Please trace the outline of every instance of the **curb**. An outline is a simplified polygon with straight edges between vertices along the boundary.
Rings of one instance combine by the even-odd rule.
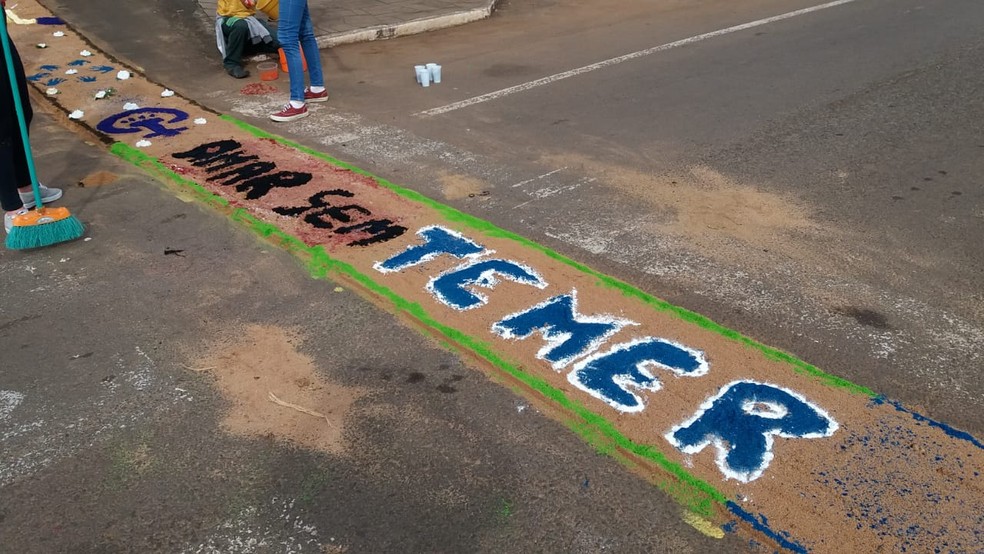
[[[444,15],[417,19],[393,25],[382,25],[351,31],[321,35],[316,37],[319,47],[323,49],[345,44],[381,40],[417,34],[466,24],[488,18],[493,14],[499,0],[489,0],[488,7],[462,11]]]
[[[459,11],[443,15],[421,18],[393,24],[386,24],[347,31],[317,35],[316,38],[319,48],[325,49],[340,45],[381,40],[406,36],[458,26],[490,18],[501,0],[488,0],[486,7]],[[199,0],[199,6],[207,18],[214,18],[214,8],[207,7]]]

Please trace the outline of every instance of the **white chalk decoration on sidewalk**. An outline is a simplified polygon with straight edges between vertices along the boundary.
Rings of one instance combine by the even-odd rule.
[[[135,146],[139,148],[146,148],[152,145],[153,144],[149,141],[145,139],[135,142]]]
[[[76,110],[69,114],[69,118],[72,119],[79,120],[83,118],[85,113],[81,110]]]
[[[169,89],[164,89],[161,93],[161,97],[168,98],[166,97],[171,97],[175,95],[175,92]]]
[[[129,102],[124,104],[123,109],[126,111],[132,111],[138,109],[139,109],[139,105],[135,103],[131,102]]]
[[[83,57],[88,57],[92,56],[92,53],[90,51],[86,50],[82,50],[79,54]]]
[[[67,75],[73,75],[78,73],[78,70],[74,69],[69,69],[64,73]]]
[[[125,80],[129,79],[131,75],[129,71],[123,70],[122,70],[117,73],[117,76],[116,76],[118,80]]]
[[[62,31],[57,31],[53,33],[54,38],[55,37],[64,37],[65,35],[66,34]]]
[[[194,120],[194,123],[197,125],[205,125],[207,122],[208,121],[204,118],[198,118]]]
[[[57,88],[51,87],[46,90],[46,94],[49,96],[54,96],[58,94],[59,94],[59,90]]]

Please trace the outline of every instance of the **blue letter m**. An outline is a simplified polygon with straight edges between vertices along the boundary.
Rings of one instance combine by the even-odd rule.
[[[493,325],[492,330],[504,338],[511,339],[526,339],[538,330],[547,343],[538,353],[537,357],[551,362],[554,369],[560,369],[579,357],[595,350],[608,338],[627,325],[635,325],[634,322],[618,319],[612,316],[584,316],[577,313],[575,293],[555,297],[525,311],[509,316]]]

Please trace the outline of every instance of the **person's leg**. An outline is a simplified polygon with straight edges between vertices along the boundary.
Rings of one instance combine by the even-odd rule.
[[[13,225],[13,217],[23,209],[23,204],[17,188],[28,182],[23,179],[24,166],[23,150],[21,134],[14,106],[11,81],[5,67],[0,66],[0,205],[5,231],[9,232]],[[15,71],[23,71],[18,56],[14,52]],[[17,86],[16,81],[12,86]]]
[[[15,132],[19,134],[18,129],[11,129],[7,126],[0,130],[0,207],[5,212],[20,210],[23,206],[16,184],[17,175],[15,150],[11,134]]]
[[[27,99],[26,81],[23,76],[23,67],[17,50],[11,40],[10,44],[16,77],[16,81],[11,83],[6,67],[0,67],[0,207],[7,212],[18,210],[23,206],[18,189],[30,185],[30,178],[26,162],[23,143],[13,97],[12,86],[17,86],[23,99]],[[28,99],[23,107],[25,118],[30,124],[33,114]]]
[[[230,75],[236,78],[244,78],[249,76],[249,72],[243,68],[242,64],[243,52],[249,40],[249,31],[248,24],[243,20],[239,20],[230,26],[224,22],[222,28],[226,43],[226,55],[223,61],[224,68]]]
[[[324,79],[320,56],[320,52],[314,32],[313,23],[311,18],[307,0],[303,0],[304,6],[300,28],[299,39],[308,67],[308,72],[311,86],[324,87]]]
[[[280,44],[276,37],[277,35],[277,30],[269,21],[259,21],[271,34],[271,42],[265,42],[253,43],[249,40],[244,51],[245,56],[260,54],[274,54],[279,52]]]
[[[270,30],[272,39],[270,43],[262,42],[256,46],[260,53],[279,53],[279,49],[282,47],[277,37],[277,27],[272,22],[266,21],[268,22],[262,22],[265,27]]]
[[[304,73],[300,50],[300,35],[301,25],[307,5],[307,0],[283,0],[280,5],[280,19],[278,29],[278,39],[283,49],[287,63],[290,83],[290,101],[304,103]]]
[[[7,141],[9,136],[9,146],[8,150],[10,157],[7,162],[13,170],[11,183],[16,186],[20,203],[27,208],[35,207],[35,202],[28,163],[28,153],[21,136],[20,126],[14,106],[14,99],[9,85],[3,85],[4,97],[0,102],[9,107],[3,125],[5,129],[3,137],[0,141]],[[16,85],[20,94],[21,105],[28,130],[33,120],[33,111],[30,101],[27,82],[20,57],[15,45],[11,42],[11,52],[15,68]],[[63,193],[61,189],[45,187],[39,183],[40,190],[43,203],[48,203],[61,198]],[[4,69],[5,80],[9,80]],[[16,201],[9,204],[15,205]]]

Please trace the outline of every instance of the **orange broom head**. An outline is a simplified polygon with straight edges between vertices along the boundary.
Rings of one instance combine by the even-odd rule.
[[[47,207],[29,211],[26,213],[14,217],[13,222],[13,227],[27,227],[47,224],[65,220],[72,217],[68,209],[63,207]]]

